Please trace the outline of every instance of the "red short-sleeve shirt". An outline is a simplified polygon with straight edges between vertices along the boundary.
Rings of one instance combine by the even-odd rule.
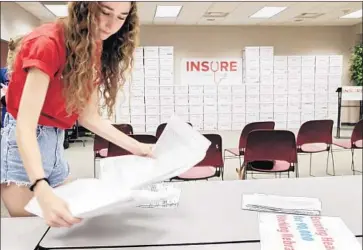
[[[24,37],[22,42],[21,47],[15,60],[7,94],[7,110],[13,117],[17,117],[21,96],[23,91],[27,75],[27,68],[35,67],[47,74],[50,78],[49,86],[38,123],[39,125],[52,126],[64,129],[72,127],[78,118],[78,114],[73,114],[69,115],[66,111],[65,99],[62,94],[63,83],[62,78],[62,72],[66,62],[66,49],[65,44],[64,29],[62,23],[56,23],[45,24],[35,29],[31,33]]]

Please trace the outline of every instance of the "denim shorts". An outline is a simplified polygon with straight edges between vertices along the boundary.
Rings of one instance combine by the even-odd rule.
[[[69,175],[69,166],[64,157],[64,149],[63,144],[65,131],[58,128],[47,126],[38,125],[36,129],[36,135],[41,155],[42,165],[46,177],[50,181],[50,186],[55,187],[63,183]],[[14,183],[20,186],[25,186],[29,187],[31,184],[26,171],[23,165],[16,141],[16,120],[7,112],[4,122],[4,128],[2,129],[1,148],[1,184],[6,183],[7,184]]]

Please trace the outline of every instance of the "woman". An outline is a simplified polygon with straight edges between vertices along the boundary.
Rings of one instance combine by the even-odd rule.
[[[150,156],[151,146],[140,143],[117,130],[109,121],[101,119],[98,109],[100,95],[104,97],[110,116],[114,107],[117,91],[124,81],[124,73],[130,68],[138,34],[138,20],[135,2],[70,2],[68,17],[49,24],[42,25],[23,38],[20,49],[15,58],[7,95],[7,106],[8,114],[5,120],[5,125],[1,147],[1,192],[2,198],[11,216],[29,216],[23,208],[34,195],[38,201],[47,224],[54,227],[69,227],[81,220],[73,217],[64,201],[55,195],[52,189],[66,182],[69,174],[69,168],[63,156],[64,129],[69,128],[78,120],[81,125],[117,145],[137,155]]]

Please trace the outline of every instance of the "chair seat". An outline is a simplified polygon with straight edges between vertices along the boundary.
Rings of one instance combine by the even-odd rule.
[[[363,148],[363,140],[359,140],[355,142],[355,148]]]
[[[240,149],[236,148],[229,148],[224,150],[226,151],[234,155],[234,156],[238,156],[243,155],[241,151],[240,153]]]
[[[274,163],[274,164],[273,168],[269,170],[265,169],[261,169],[251,168],[252,171],[265,172],[280,172],[289,171],[291,167],[290,163],[285,161],[276,160]]]
[[[210,178],[215,176],[217,170],[213,167],[193,167],[193,168],[178,176],[178,178],[183,179],[187,179],[191,180],[196,179],[205,179]]]
[[[106,148],[104,149],[99,150],[99,153],[100,157],[107,157],[108,153],[108,149]]]
[[[334,139],[333,142],[333,144],[339,147],[341,147],[346,149],[350,149],[352,148],[351,141],[350,139]]]
[[[327,145],[324,143],[308,143],[310,144],[306,144],[302,145],[300,149],[298,149],[298,152],[301,153],[315,153],[327,151]]]

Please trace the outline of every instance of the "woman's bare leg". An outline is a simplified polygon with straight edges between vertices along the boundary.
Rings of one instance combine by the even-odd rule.
[[[33,215],[27,212],[24,208],[33,196],[33,194],[29,189],[28,187],[24,186],[19,186],[13,183],[9,185],[5,184],[1,184],[1,197],[4,203],[4,204],[8,211],[10,216],[13,217],[26,217],[33,216]]]
[[[9,185],[5,184],[1,184],[1,197],[4,203],[4,204],[8,211],[10,216],[13,217],[27,217],[34,216],[34,215],[26,211],[24,208],[33,196],[33,194],[29,189],[28,187],[24,186],[19,186],[13,183]],[[74,180],[70,177],[68,177],[60,186],[69,183]]]

